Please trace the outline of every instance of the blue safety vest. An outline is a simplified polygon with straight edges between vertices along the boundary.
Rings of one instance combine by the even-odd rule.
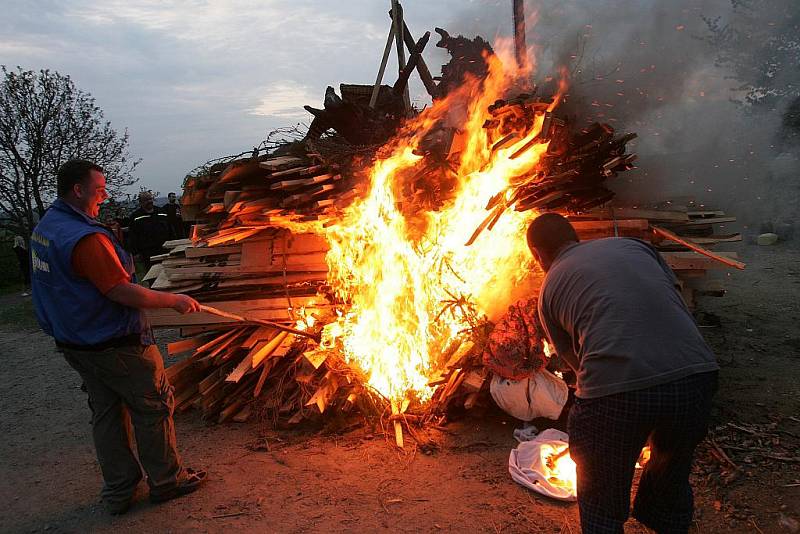
[[[79,346],[92,346],[135,334],[141,334],[143,344],[152,344],[150,331],[141,312],[137,309],[118,304],[104,296],[89,280],[77,276],[72,269],[72,251],[81,238],[94,233],[101,233],[110,239],[123,266],[130,276],[130,282],[135,283],[134,265],[130,256],[122,247],[111,231],[99,222],[61,200],[57,199],[34,229],[31,239],[31,283],[35,314],[42,329],[61,343]]]

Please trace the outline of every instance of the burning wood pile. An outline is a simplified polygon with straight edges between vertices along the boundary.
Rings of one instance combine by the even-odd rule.
[[[439,420],[451,409],[474,406],[487,389],[489,372],[535,372],[547,361],[535,314],[535,290],[541,275],[534,266],[523,236],[527,225],[539,211],[568,213],[582,240],[616,235],[643,238],[657,245],[682,282],[688,299],[695,291],[722,291],[701,282],[706,271],[723,264],[741,266],[730,254],[711,253],[705,247],[741,237],[714,234],[714,224],[733,221],[720,212],[674,207],[656,210],[613,207],[606,180],[632,168],[635,156],[625,151],[634,134],[618,136],[606,123],[579,129],[557,112],[566,94],[566,80],[554,84],[552,95],[525,82],[532,74],[499,57],[483,39],[454,38],[438,28],[442,45],[454,55],[438,85],[428,80],[434,104],[418,113],[403,107],[401,96],[411,70],[425,65],[421,55],[428,36],[415,43],[404,28],[412,57],[394,88],[342,86],[340,98],[330,87],[306,137],[269,154],[257,153],[208,167],[184,182],[183,216],[196,222],[191,240],[175,241],[147,275],[154,289],[186,293],[203,302],[205,312],[183,316],[164,309],[149,314],[154,327],[180,327],[184,339],[168,345],[169,355],[192,354],[166,370],[175,390],[178,411],[197,406],[210,421],[245,420],[257,412],[278,424],[293,424],[353,410],[393,425],[397,444],[402,446],[403,425]],[[519,355],[517,363],[498,361],[499,353]]]

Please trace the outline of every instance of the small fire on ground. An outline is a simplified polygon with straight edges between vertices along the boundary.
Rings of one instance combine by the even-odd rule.
[[[541,448],[541,462],[544,467],[544,474],[550,483],[567,491],[574,495],[577,495],[577,467],[574,461],[570,456],[568,445],[559,445],[543,444]],[[651,450],[649,446],[645,446],[642,450],[635,466],[637,468],[643,468],[650,459],[651,455]]]

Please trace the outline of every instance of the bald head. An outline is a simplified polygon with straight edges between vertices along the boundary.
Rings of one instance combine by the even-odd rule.
[[[529,226],[527,232],[527,242],[530,250],[543,270],[547,271],[560,250],[565,246],[580,241],[574,229],[567,219],[556,213],[546,213],[536,218]]]

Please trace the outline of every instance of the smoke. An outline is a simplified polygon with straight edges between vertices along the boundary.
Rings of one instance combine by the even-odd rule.
[[[719,18],[722,25],[734,18],[730,0],[629,0],[609,1],[587,0],[527,0],[528,23],[527,38],[537,62],[537,82],[556,74],[559,66],[567,65],[571,73],[570,93],[561,110],[578,123],[607,122],[620,132],[638,132],[640,139],[628,146],[639,155],[638,169],[608,181],[622,203],[640,205],[669,200],[680,206],[694,200],[696,205],[721,209],[738,217],[743,226],[758,229],[764,223],[796,222],[800,203],[800,164],[797,146],[781,145],[777,140],[787,102],[771,110],[754,110],[732,100],[735,94],[730,90],[739,84],[729,72],[715,64],[716,50],[706,39],[710,34],[704,18]],[[480,34],[489,39],[513,34],[510,0],[471,4],[467,11],[448,27],[453,33]],[[800,9],[792,0],[778,0],[784,12]],[[780,75],[796,84],[800,79],[798,70]],[[736,50],[745,57],[749,50]]]

